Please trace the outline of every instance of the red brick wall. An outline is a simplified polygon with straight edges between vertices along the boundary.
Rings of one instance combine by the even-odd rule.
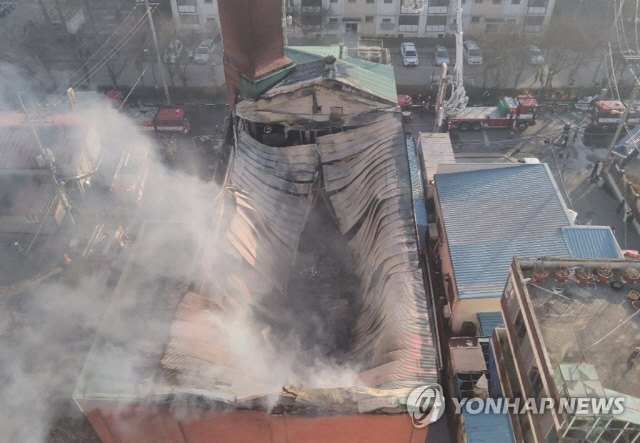
[[[256,80],[285,67],[291,65],[291,61],[284,57],[281,6],[281,0],[218,0],[218,6],[224,49],[225,72],[230,105],[235,95],[239,83],[238,79],[228,78],[236,71],[243,74],[251,80]],[[228,69],[226,65],[230,65],[234,69]]]
[[[125,406],[109,402],[99,403],[81,402],[81,406],[103,443],[327,443],[424,443],[428,429],[415,429],[408,414],[390,415],[338,415],[311,417],[292,414],[278,415],[269,415],[262,412],[249,411],[213,412],[200,409],[189,416],[200,415],[196,418],[187,419],[179,412],[174,413],[168,408],[157,409],[146,406]]]

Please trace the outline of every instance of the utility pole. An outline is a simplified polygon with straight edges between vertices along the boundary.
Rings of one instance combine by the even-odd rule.
[[[45,162],[51,178],[59,196],[63,206],[67,212],[72,223],[75,227],[76,223],[71,212],[72,208],[64,189],[64,184],[58,181],[55,173],[56,173],[53,156],[50,150],[45,149],[42,144],[37,132],[29,116],[26,108],[21,97],[21,93],[17,94],[26,119],[41,151],[41,154]]]
[[[286,0],[282,0],[282,7],[281,5],[282,11],[282,26],[283,34],[284,46],[288,46],[288,38],[286,30],[287,21],[286,16]]]
[[[155,28],[152,17],[150,5],[148,0],[144,0],[146,8],[146,13],[148,17],[157,58],[158,65],[160,70],[160,75],[163,85],[165,96],[166,103],[169,104],[171,103],[169,92],[164,72],[162,68],[162,62],[159,49],[158,44]]]
[[[640,89],[640,83],[636,82],[635,86],[627,103],[625,111],[622,115],[616,131],[614,136],[609,146],[609,148],[605,157],[605,162],[608,162],[611,155],[616,144],[618,138],[620,134],[628,116],[633,103]]]

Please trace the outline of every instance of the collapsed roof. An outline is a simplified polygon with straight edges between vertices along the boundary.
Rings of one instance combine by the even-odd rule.
[[[160,355],[156,350],[146,367],[155,366],[154,376],[147,372],[145,389],[139,389],[140,384],[129,384],[119,397],[151,398],[164,395],[191,395],[240,407],[255,407],[255,400],[277,398],[276,405],[360,412],[378,408],[397,413],[412,387],[438,382],[437,352],[417,244],[405,135],[395,102],[357,88],[349,78],[337,81],[332,61],[305,64],[258,101],[241,101],[236,105],[235,145],[216,219],[214,237],[206,242],[216,246],[205,250],[200,262],[201,283],[172,296],[175,316],[161,338],[167,342]],[[293,298],[312,303],[305,293],[290,293],[291,272],[300,255],[299,244],[312,212],[324,201],[345,245],[353,256],[358,285],[353,304],[355,319],[348,336],[348,362],[314,360],[301,371],[285,372],[283,365],[303,366],[294,350],[286,349],[290,342],[276,334],[295,323],[333,312],[332,290],[321,312],[301,311],[298,318],[270,308],[266,301],[276,298],[284,305]],[[83,399],[104,398],[106,384],[122,385],[114,375],[103,373],[98,382],[92,374],[96,367],[112,367],[114,363],[100,357],[100,349],[95,348],[74,396]],[[257,124],[282,126],[287,131],[315,132],[311,142],[271,146],[255,137]],[[372,407],[364,406],[363,399],[382,396],[392,399]],[[337,82],[352,89],[350,94],[336,86]],[[338,116],[335,109],[334,103],[343,103]],[[320,381],[318,375],[327,375],[328,382]],[[264,135],[272,132],[263,126]]]

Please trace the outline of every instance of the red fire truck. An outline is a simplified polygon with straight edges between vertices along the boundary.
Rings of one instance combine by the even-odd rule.
[[[459,129],[463,131],[470,129],[479,130],[483,128],[511,128],[523,131],[528,127],[535,124],[538,105],[536,99],[529,95],[524,96],[519,96],[515,98],[505,97],[499,101],[498,106],[488,107],[468,107],[458,114],[450,117],[445,117],[445,123],[443,126],[448,129]]]
[[[141,108],[128,108],[125,112],[137,122],[139,129],[158,132],[189,134],[190,129],[190,125],[183,109],[176,108],[139,107]]]
[[[412,106],[412,100],[411,96],[403,94],[397,95],[398,104],[400,107],[402,112],[402,116],[404,121],[411,121],[413,117]]]
[[[621,101],[609,100],[603,100],[601,101],[597,101],[591,111],[591,127],[605,131],[615,128],[619,123],[626,109],[625,105]],[[634,126],[640,124],[640,102],[636,102],[631,105],[631,108],[626,121],[629,126]]]

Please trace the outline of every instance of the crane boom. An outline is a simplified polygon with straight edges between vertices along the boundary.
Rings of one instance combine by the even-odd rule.
[[[452,83],[452,89],[450,98],[445,102],[444,107],[447,116],[453,116],[457,115],[465,109],[469,100],[464,87],[463,66],[463,42],[462,19],[462,0],[457,0],[456,23],[457,27],[456,34],[456,61],[454,69],[455,79]]]

